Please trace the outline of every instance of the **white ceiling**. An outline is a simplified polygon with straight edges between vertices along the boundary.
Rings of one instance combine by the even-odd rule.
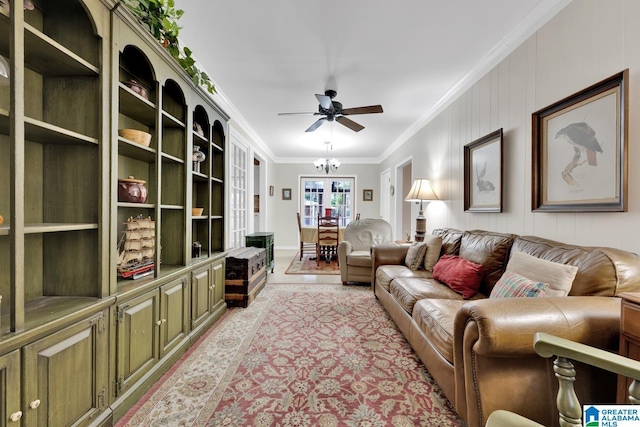
[[[566,4],[569,0],[334,0],[314,1],[294,0],[248,1],[228,0],[175,0],[176,7],[186,11],[178,23],[183,27],[179,36],[214,81],[219,93],[214,97],[274,161],[307,161],[325,154],[325,141],[331,140],[332,155],[343,162],[376,163],[415,132],[452,97],[475,81]],[[334,100],[342,102],[344,108],[382,104],[383,114],[348,116],[366,128],[357,133],[336,122],[324,124],[314,132],[304,133],[318,116],[277,116],[281,112],[315,112],[319,106],[314,94],[323,94],[326,88],[339,92]]]

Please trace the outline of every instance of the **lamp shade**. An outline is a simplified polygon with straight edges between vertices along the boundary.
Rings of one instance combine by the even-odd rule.
[[[429,179],[419,178],[414,181],[410,190],[404,200],[410,202],[417,202],[435,200],[439,200],[432,187]]]

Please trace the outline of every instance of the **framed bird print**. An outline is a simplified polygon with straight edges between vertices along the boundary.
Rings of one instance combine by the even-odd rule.
[[[503,176],[502,170],[503,150],[502,146],[503,132],[501,128],[464,146],[464,211],[469,212],[502,212]]]
[[[627,211],[628,119],[628,69],[534,113],[532,118],[532,211],[582,212]]]

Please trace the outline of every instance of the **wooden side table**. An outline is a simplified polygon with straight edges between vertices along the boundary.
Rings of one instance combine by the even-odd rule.
[[[618,295],[622,298],[621,307],[621,318],[620,331],[619,354],[626,357],[636,360],[640,360],[640,293],[627,292]],[[628,395],[628,390],[632,380],[619,375],[617,390],[617,404],[629,404]]]

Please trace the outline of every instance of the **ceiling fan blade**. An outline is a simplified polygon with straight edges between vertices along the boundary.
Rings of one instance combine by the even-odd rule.
[[[371,105],[373,106],[368,106],[351,108],[343,109],[341,114],[348,115],[366,114],[379,113],[383,113],[382,105]]]
[[[336,122],[337,121],[343,125],[356,132],[358,132],[365,128],[361,125],[343,116],[340,116],[336,118]]]
[[[305,132],[310,132],[314,131],[321,125],[322,125],[326,118],[322,118],[320,119],[319,119],[308,128]]]
[[[277,115],[315,115],[319,113],[314,112],[296,112],[294,113],[277,113]]]
[[[331,98],[329,97],[330,96],[317,94],[315,95],[321,107],[327,110],[333,110],[333,104]]]

